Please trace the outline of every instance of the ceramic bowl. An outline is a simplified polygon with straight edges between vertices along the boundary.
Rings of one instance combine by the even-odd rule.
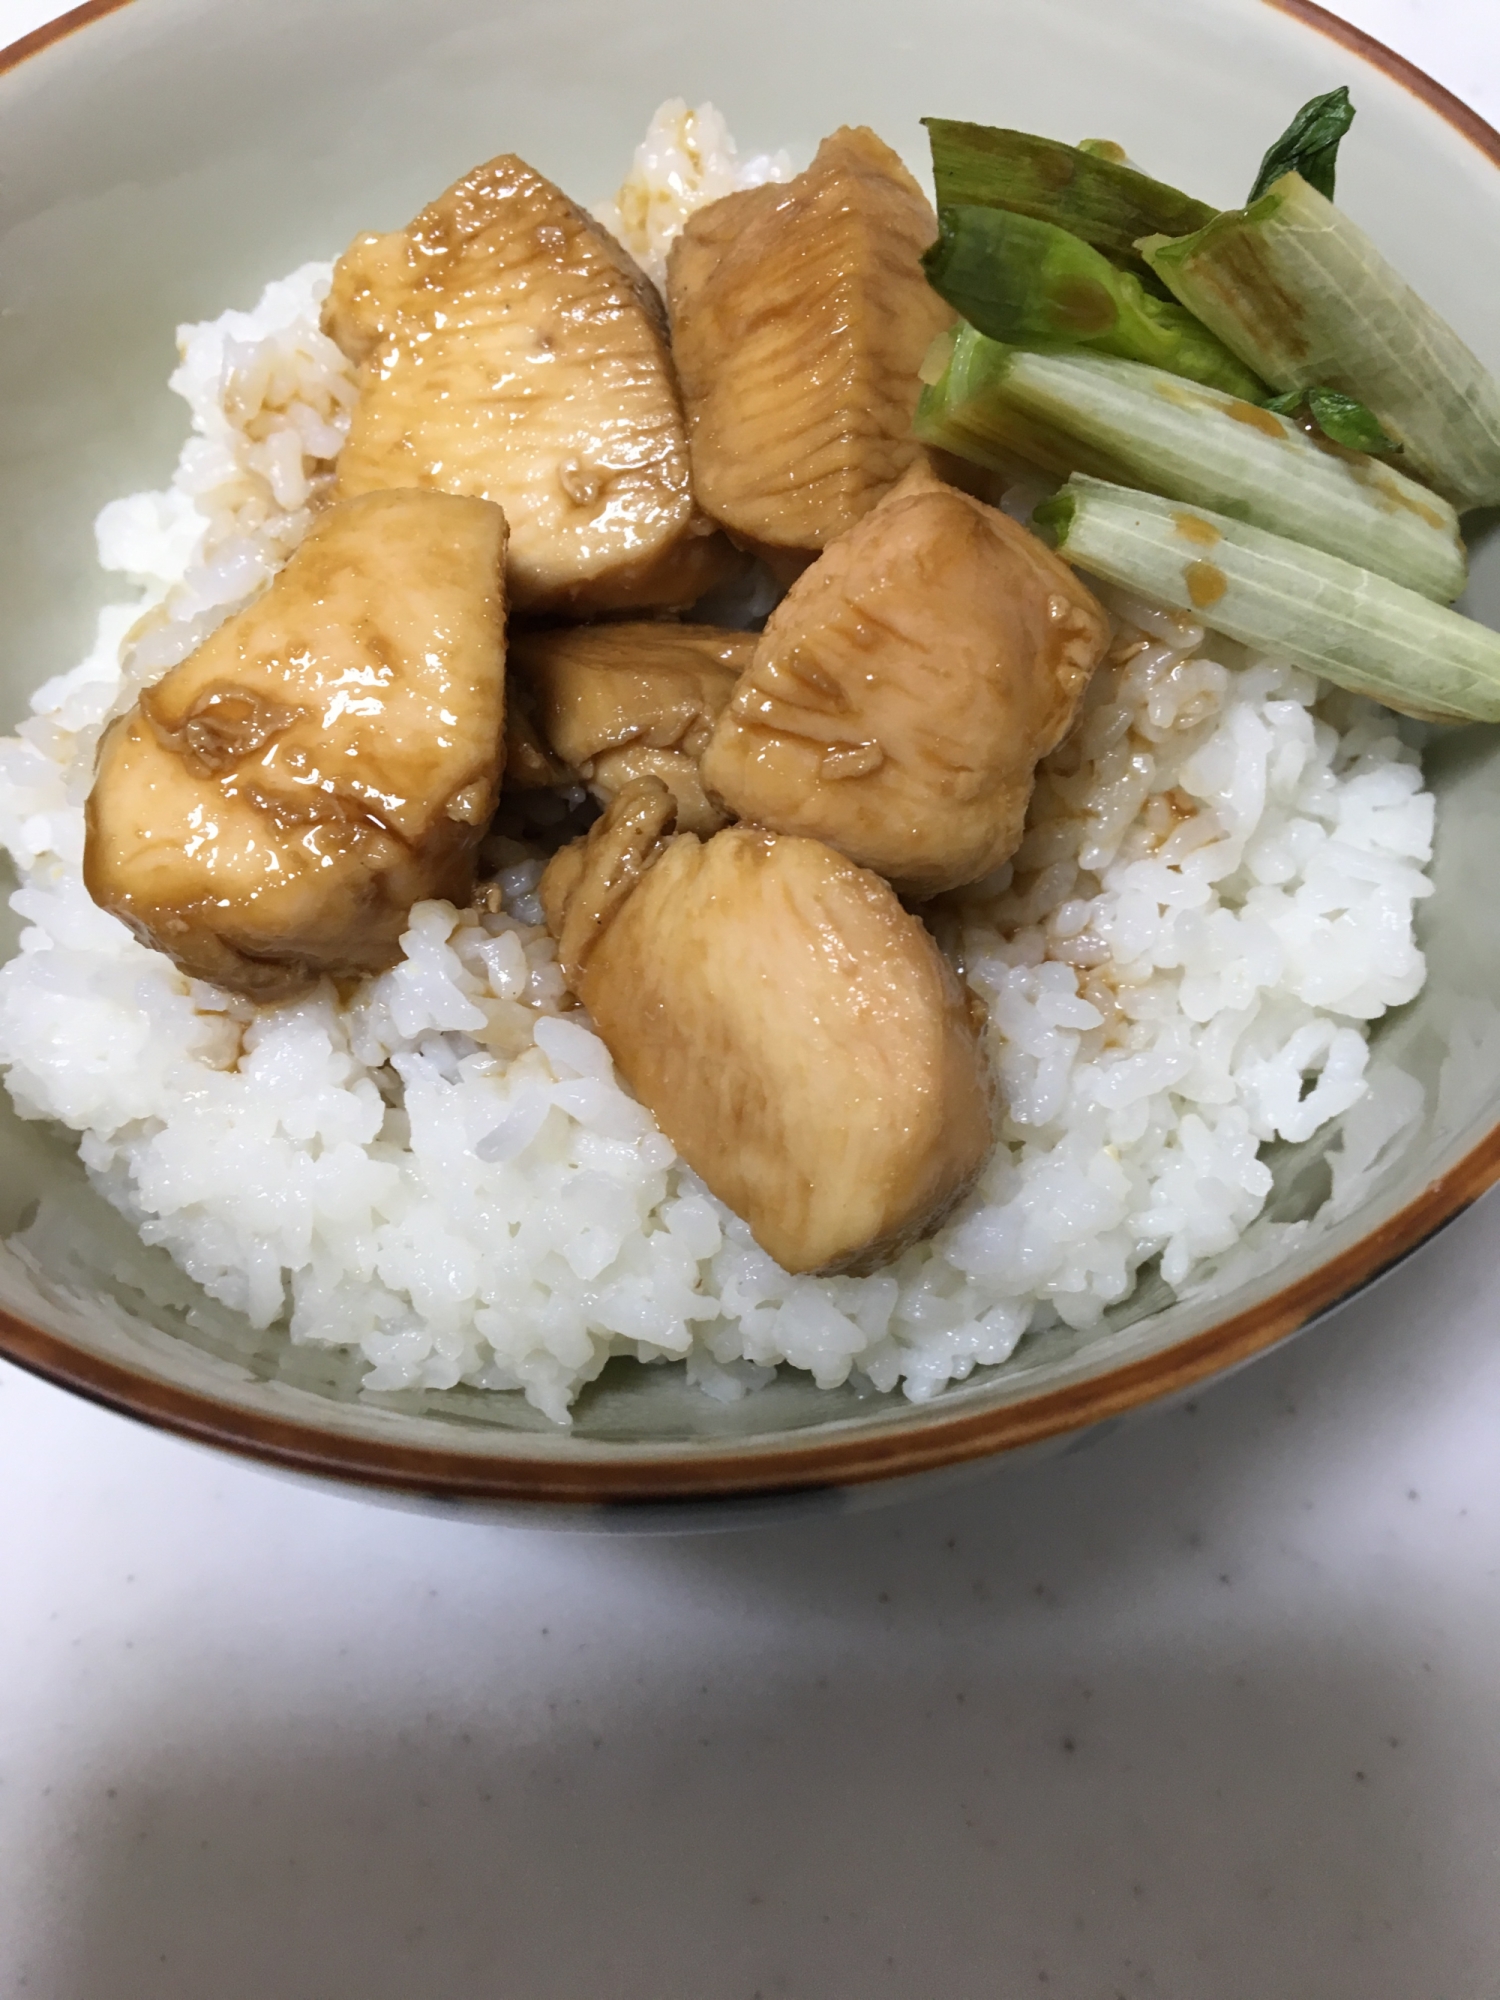
[[[716,100],[743,144],[801,152],[842,121],[868,122],[919,165],[923,112],[1117,139],[1161,176],[1231,206],[1292,106],[1348,80],[1361,120],[1340,170],[1340,196],[1423,292],[1500,368],[1492,276],[1500,266],[1500,138],[1399,59],[1301,0],[932,0],[915,14],[903,0],[776,0],[714,8],[686,0],[428,0],[418,9],[390,0],[96,0],[0,57],[0,211],[6,296],[0,314],[0,603],[4,725],[20,717],[30,688],[81,655],[106,584],[93,565],[91,520],[107,497],[166,480],[183,430],[181,407],[164,390],[176,324],[251,302],[266,278],[340,250],[358,228],[395,226],[473,162],[511,148],[587,199],[613,188],[652,109],[667,94]],[[398,1495],[510,1509],[578,1524],[791,1494],[836,1496],[1082,1432],[1242,1363],[1317,1318],[1417,1247],[1500,1172],[1500,896],[1500,731],[1455,732],[1431,755],[1429,777],[1441,800],[1435,894],[1421,914],[1431,977],[1421,997],[1378,1030],[1427,1093],[1422,1128],[1354,1215],[1308,1233],[1295,1254],[1213,1298],[1182,1302],[1146,1288],[1087,1339],[1058,1329],[923,1406],[785,1376],[760,1395],[723,1407],[685,1387],[680,1369],[613,1363],[563,1434],[513,1396],[461,1392],[375,1402],[359,1393],[357,1367],[201,1312],[201,1299],[159,1252],[147,1252],[87,1183],[67,1137],[0,1109],[0,1351],[50,1379],[158,1425],[277,1465]],[[1281,1219],[1313,1213],[1328,1187],[1317,1145],[1281,1154],[1271,1211]],[[1471,605],[1500,624],[1500,548],[1480,553]]]

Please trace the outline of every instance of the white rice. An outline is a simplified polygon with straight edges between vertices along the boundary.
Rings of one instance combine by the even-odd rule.
[[[792,177],[793,166],[786,151],[741,159],[722,115],[710,102],[693,109],[678,97],[660,105],[615,197],[593,210],[596,219],[622,242],[659,288],[665,287],[667,254],[691,213],[722,196],[771,182],[784,182]]]
[[[369,1389],[517,1388],[556,1422],[612,1354],[678,1359],[709,1394],[732,1398],[789,1363],[829,1387],[854,1378],[922,1400],[979,1365],[1004,1362],[1031,1327],[1093,1327],[1154,1258],[1168,1286],[1191,1287],[1241,1240],[1272,1186],[1264,1144],[1307,1139],[1353,1108],[1334,1194],[1377,1166],[1421,1104],[1408,1078],[1369,1095],[1366,1024],[1419,991],[1425,971],[1411,922],[1431,850],[1433,803],[1394,717],[1275,661],[1247,660],[1172,614],[1117,602],[1121,636],[1071,739],[1043,768],[1023,850],[940,919],[940,934],[990,1008],[989,1048],[1009,1113],[982,1183],[938,1235],[869,1278],[789,1278],[677,1159],[563,993],[534,892],[541,864],[513,842],[498,849],[505,909],[490,916],[431,901],[414,909],[401,963],[341,1004],[330,986],[296,1005],[262,1009],[186,978],[91,903],[81,883],[82,813],[101,725],[265,582],[299,538],[345,431],[354,386],[344,358],[316,330],[329,267],[309,266],[267,289],[256,311],[181,330],[175,388],[190,404],[194,428],[170,488],[112,503],[97,524],[101,562],[136,579],[135,598],[102,614],[95,648],[80,666],[40,688],[16,737],[0,742],[0,835],[21,871],[22,950],[0,973],[0,1059],[19,1110],[72,1128],[96,1187],[214,1297],[297,1340],[359,1348]],[[738,168],[720,119],[666,105],[615,211],[621,235],[657,261],[686,208],[748,178],[784,175],[783,159]]]

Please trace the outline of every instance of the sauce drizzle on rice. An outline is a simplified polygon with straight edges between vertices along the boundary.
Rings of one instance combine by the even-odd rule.
[[[90,658],[37,691],[32,719],[0,747],[0,832],[23,873],[24,952],[0,971],[0,1053],[17,1106],[80,1132],[85,1165],[105,1195],[215,1296],[265,1326],[284,1318],[293,1339],[359,1347],[371,1389],[517,1388],[557,1422],[612,1353],[685,1360],[690,1380],[727,1399],[789,1362],[829,1387],[855,1376],[919,1399],[1010,1353],[1030,1326],[1094,1327],[1154,1257],[1169,1285],[1201,1283],[1259,1216],[1271,1184],[1262,1144],[1308,1137],[1342,1114],[1369,1127],[1334,1160],[1337,1207],[1419,1108],[1405,1078],[1373,1088],[1365,1024],[1418,991],[1425,971],[1410,925],[1430,855],[1433,803],[1398,719],[1277,662],[1216,659],[1184,618],[1115,598],[1118,638],[1073,734],[1042,766],[1023,847],[997,874],[944,900],[933,926],[991,1009],[989,1052],[1009,1113],[981,1182],[939,1234],[868,1277],[788,1278],[679,1164],[564,994],[535,893],[542,860],[511,840],[494,849],[500,909],[418,904],[392,972],[268,1010],[190,982],[90,902],[79,879],[83,806],[101,726],[263,584],[301,536],[346,426],[353,386],[344,360],[316,330],[328,268],[311,265],[268,289],[257,310],[185,330],[177,387],[195,424],[170,490],[113,503],[99,521],[103,561],[144,581],[144,595],[104,613]],[[1260,1223],[1261,1249],[1310,1226]]]

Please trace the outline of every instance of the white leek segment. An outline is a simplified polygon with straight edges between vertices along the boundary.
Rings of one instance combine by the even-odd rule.
[[[1500,634],[1366,569],[1226,516],[1079,475],[1036,512],[1064,558],[1085,571],[1191,615],[1212,629],[1396,709],[1429,719],[1500,721]]]
[[[1500,385],[1450,326],[1410,288],[1360,228],[1297,173],[1288,173],[1248,208],[1223,214],[1191,236],[1145,238],[1140,251],[1169,289],[1253,371],[1281,392],[1322,386],[1342,391],[1363,402],[1404,449],[1406,465],[1446,494],[1460,509],[1500,503]]]
[[[922,383],[913,423],[914,435],[921,441],[1012,479],[1037,466],[1062,480],[1082,469],[1108,479],[1127,476],[1111,457],[1093,451],[1055,426],[1029,420],[1003,392],[1000,384],[1016,351],[960,322],[935,338],[918,372]]]
[[[1007,349],[965,329],[957,335],[947,383],[936,384],[937,396],[992,399],[1010,412],[1015,444],[1023,445],[1022,422],[1049,438],[1048,470],[1086,472],[1210,508],[1359,564],[1434,599],[1450,603],[1466,585],[1466,560],[1454,509],[1436,494],[1375,459],[1320,447],[1298,424],[1258,405],[1147,365],[1109,356],[1078,353],[1043,354]],[[982,343],[984,355],[966,352]]]

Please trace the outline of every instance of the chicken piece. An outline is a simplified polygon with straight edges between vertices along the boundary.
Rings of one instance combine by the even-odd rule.
[[[574,782],[573,774],[548,749],[537,730],[534,718],[516,699],[513,686],[508,684],[506,717],[504,769],[507,792],[559,789]]]
[[[510,527],[509,590],[515,609],[586,614],[635,606],[687,606],[714,583],[734,557],[694,506],[685,431],[657,295],[623,250],[557,189],[512,155],[479,166],[421,213],[405,232],[359,237],[337,264],[323,326],[360,370],[358,402],[337,469],[340,497],[393,487],[426,487],[488,499],[503,506]]]
[[[705,841],[672,832],[672,805],[664,787],[646,778],[625,789],[587,837],[553,858],[541,891],[564,971],[627,1082],[690,1166],[747,1223],[761,1246],[790,1272],[866,1269],[934,1228],[972,1182],[991,1145],[989,1082],[978,1039],[975,1008],[921,922],[906,912],[885,882],[818,842],[736,825]]]
[[[1109,622],[1096,600],[1062,561],[1010,518],[940,481],[918,464],[880,505],[801,577],[769,619],[753,659],[700,762],[704,787],[737,817],[826,841],[918,900],[976,879],[1004,862],[1020,843],[1036,765],[1064,736],[1109,639]]]
[[[555,789],[575,782],[575,774],[549,749],[540,732],[535,711],[535,697],[529,683],[512,672],[516,635],[511,636],[508,646],[505,728],[504,781],[506,793]]]
[[[289,998],[319,978],[373,973],[394,964],[412,903],[432,896],[465,903],[472,888],[476,848],[497,802],[504,720],[504,515],[488,501],[398,490],[334,505],[321,517],[263,597],[223,625],[106,731],[88,804],[84,875],[92,898],[189,973],[262,1001]]]
[[[636,776],[659,777],[676,800],[678,830],[708,835],[725,824],[725,815],[708,802],[699,780],[698,761],[713,726],[755,650],[755,635],[706,626],[665,622],[624,623],[516,634],[509,655],[513,674],[530,685],[535,726],[551,752],[605,804]]]
[[[769,184],[720,199],[692,215],[670,254],[668,291],[676,365],[689,424],[694,478],[700,504],[737,539],[760,552],[785,580],[866,513],[911,462],[918,448],[911,435],[922,357],[955,315],[927,283],[919,258],[938,233],[933,210],[897,156],[866,128],[843,128],[822,143],[810,169],[785,185]]]

